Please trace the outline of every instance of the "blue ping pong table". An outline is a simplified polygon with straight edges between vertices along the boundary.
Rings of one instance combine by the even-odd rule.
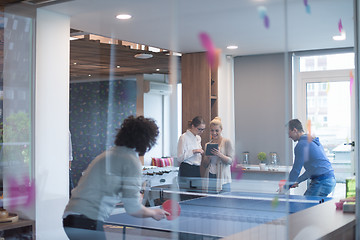
[[[327,201],[331,199],[326,197],[315,197],[292,195],[264,194],[263,193],[230,193],[218,195],[212,195],[184,201],[180,202],[181,209],[181,213],[179,217],[172,221],[164,220],[159,221],[149,218],[136,218],[124,213],[112,215],[106,222],[107,224],[123,226],[123,233],[124,239],[126,234],[126,227],[131,227],[157,231],[175,232],[179,234],[179,239],[204,239],[217,239],[235,234],[262,224],[276,224],[285,225],[284,216],[309,208]]]

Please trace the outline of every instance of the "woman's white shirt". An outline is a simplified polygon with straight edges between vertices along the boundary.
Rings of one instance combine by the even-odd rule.
[[[189,164],[191,165],[195,165],[199,166],[201,162],[202,156],[200,153],[195,153],[194,155],[193,150],[196,149],[200,149],[202,148],[201,143],[201,138],[199,135],[195,135],[189,130],[188,130],[180,136],[178,143],[178,154],[177,159],[180,163],[184,162]]]

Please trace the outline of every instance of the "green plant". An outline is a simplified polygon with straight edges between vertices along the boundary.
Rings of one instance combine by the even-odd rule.
[[[261,163],[265,163],[266,159],[266,153],[264,152],[259,152],[257,155],[257,157]]]

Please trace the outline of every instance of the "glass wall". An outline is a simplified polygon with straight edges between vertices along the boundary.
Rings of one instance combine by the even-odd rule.
[[[353,158],[340,159],[347,153],[352,155],[350,144],[354,140],[354,98],[359,93],[351,88],[356,80],[354,65],[353,1],[341,1],[202,1],[120,1],[107,0],[101,1],[75,0],[65,1],[20,3],[26,10],[22,15],[4,11],[0,19],[2,31],[2,79],[0,88],[2,145],[1,151],[2,165],[3,207],[23,218],[36,220],[36,238],[41,239],[48,235],[45,224],[37,219],[45,211],[41,206],[35,207],[37,201],[52,198],[69,204],[54,206],[54,210],[62,213],[55,219],[48,219],[48,225],[54,226],[58,239],[65,239],[79,229],[71,219],[95,223],[96,238],[117,239],[122,236],[131,239],[302,239],[308,237],[319,238],[327,234],[320,225],[334,225],[335,237],[344,237],[337,230],[346,224],[338,219],[334,204],[345,196],[345,180],[356,172]],[[50,18],[54,14],[69,21],[68,38],[62,42],[69,46],[69,61],[63,66],[69,73],[69,87],[58,102],[69,103],[69,122],[60,126],[68,126],[71,133],[71,147],[70,158],[63,158],[64,162],[71,161],[70,174],[63,177],[73,183],[71,197],[55,190],[44,190],[35,199],[35,186],[40,187],[45,179],[34,179],[34,170],[39,162],[34,157],[34,120],[39,114],[34,108],[39,92],[34,95],[35,70],[44,69],[41,64],[36,65],[35,30],[39,23],[29,14],[38,11]],[[130,138],[117,140],[129,116],[143,116],[154,120],[158,127],[157,143],[144,155],[136,146],[148,138],[141,127],[132,128]],[[327,167],[306,165],[313,156],[304,150],[294,151],[300,145],[298,132],[290,129],[288,123],[292,119],[299,119],[310,142],[310,137],[319,137],[322,159]],[[338,186],[323,194],[304,195],[320,177],[331,178],[334,169]],[[51,142],[37,146],[38,151],[57,144],[64,145],[63,139],[54,137]],[[314,50],[337,53],[340,49],[347,49],[348,55],[313,55]],[[300,159],[299,155],[308,157],[298,164],[298,173],[292,171],[295,158]],[[204,121],[187,123],[199,115]],[[63,217],[67,225],[65,234],[60,221]],[[302,55],[293,64],[291,54]],[[160,209],[175,212],[167,217]],[[58,180],[59,186],[67,186],[69,182]],[[46,83],[42,82],[39,89],[46,92]],[[311,206],[315,213],[304,214]],[[353,224],[356,216],[348,215]],[[216,148],[212,151],[208,151],[209,144]],[[300,217],[302,223],[294,223]],[[55,109],[46,114],[55,114]],[[318,74],[326,71],[326,76]],[[305,173],[304,178],[297,177]],[[60,147],[59,154],[64,154]]]
[[[33,139],[33,89],[34,63],[33,59],[34,55],[34,20],[30,13],[22,13],[15,11],[1,11],[0,20],[1,63],[0,100],[1,151],[1,207],[4,221],[17,222],[19,218],[31,219],[35,210],[35,187],[33,151],[34,150]],[[33,222],[29,221],[23,221],[24,225],[23,232],[11,231],[2,232],[2,237],[18,237],[31,238],[33,235],[32,226]]]

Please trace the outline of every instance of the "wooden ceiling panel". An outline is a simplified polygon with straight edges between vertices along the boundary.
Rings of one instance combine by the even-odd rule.
[[[71,81],[89,80],[89,78],[94,78],[100,76],[105,77],[110,75],[114,78],[119,78],[128,75],[159,73],[165,74],[169,73],[169,57],[168,52],[152,52],[141,50],[131,49],[130,47],[121,45],[113,44],[114,45],[102,43],[98,40],[79,39],[70,41],[70,75]],[[140,53],[145,53],[152,54],[154,57],[147,59],[138,59],[133,56]]]
[[[159,73],[164,74],[169,74],[169,65],[170,57],[167,52],[153,52],[131,49],[130,47],[121,45],[113,45],[102,43],[98,40],[79,39],[70,41],[70,81],[84,81],[95,80],[98,78],[103,78],[100,80],[106,80],[106,78],[118,79],[130,75]],[[2,62],[4,57],[3,52],[4,42],[3,29],[0,29],[0,67],[2,70]],[[148,59],[138,59],[133,56],[140,53],[150,53],[154,56]]]
[[[1,0],[0,3],[0,8],[2,9],[6,6],[12,4],[14,4],[22,2],[22,0]]]

